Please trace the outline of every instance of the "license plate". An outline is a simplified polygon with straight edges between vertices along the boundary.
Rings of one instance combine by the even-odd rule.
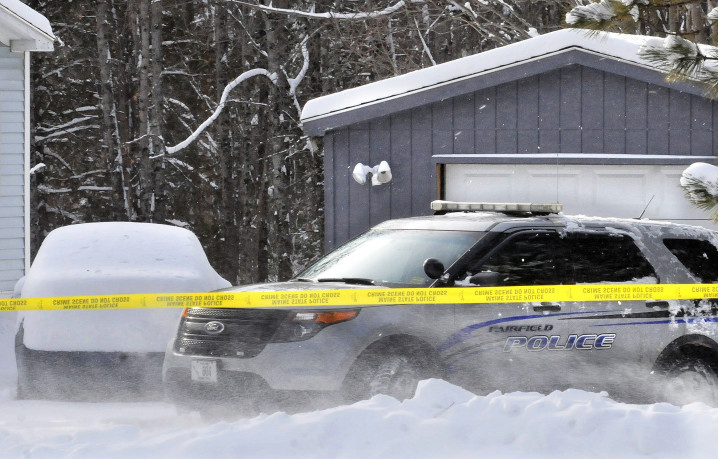
[[[217,362],[212,360],[191,360],[191,379],[194,381],[212,383],[217,383]]]

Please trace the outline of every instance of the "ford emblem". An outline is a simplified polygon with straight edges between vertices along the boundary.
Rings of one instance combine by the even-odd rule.
[[[216,321],[212,321],[205,324],[204,328],[206,333],[211,334],[218,334],[223,332],[225,328],[225,325],[221,322]]]

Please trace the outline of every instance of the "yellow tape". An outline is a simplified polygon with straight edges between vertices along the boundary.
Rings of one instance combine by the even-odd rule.
[[[40,298],[0,299],[0,311],[57,310],[92,310],[115,309],[205,307],[218,308],[260,308],[267,307],[306,308],[332,306],[372,306],[406,304],[453,304],[551,302],[656,300],[718,298],[718,284],[604,284],[598,285],[573,285],[494,287],[411,288],[391,289],[357,289],[268,292],[230,292],[110,295]]]

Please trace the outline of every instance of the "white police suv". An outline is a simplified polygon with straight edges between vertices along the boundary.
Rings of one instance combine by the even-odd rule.
[[[285,308],[189,308],[184,311],[176,337],[167,348],[163,371],[166,392],[175,402],[187,404],[288,392],[335,391],[350,400],[383,393],[400,398],[411,397],[419,380],[439,376],[479,393],[496,389],[542,391],[572,387],[630,396],[634,400],[661,398],[680,403],[696,398],[718,402],[718,333],[716,302],[709,300],[556,301],[544,302],[460,304],[333,306],[317,304],[292,310]],[[706,229],[661,222],[565,216],[557,205],[530,205],[433,202],[436,215],[386,221],[330,253],[289,282],[234,287],[228,291],[296,291],[412,287],[537,286],[615,284],[681,284],[718,282],[718,235]]]

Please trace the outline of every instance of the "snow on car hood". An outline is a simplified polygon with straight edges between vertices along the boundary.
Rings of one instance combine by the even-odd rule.
[[[142,223],[113,222],[80,224],[56,229],[46,237],[22,285],[21,297],[46,297],[141,293],[204,292],[231,286],[211,266],[196,236],[190,231],[172,226]],[[132,309],[127,310],[73,311],[29,311],[18,315],[24,326],[24,344],[31,349],[61,351],[90,351],[163,352],[168,342],[176,331],[180,309]]]
[[[365,289],[380,289],[389,287],[378,285],[371,285],[355,284],[340,282],[311,282],[291,281],[289,282],[280,282],[256,284],[247,285],[228,288],[223,290],[229,292],[252,292],[275,291],[300,291],[323,290]]]

